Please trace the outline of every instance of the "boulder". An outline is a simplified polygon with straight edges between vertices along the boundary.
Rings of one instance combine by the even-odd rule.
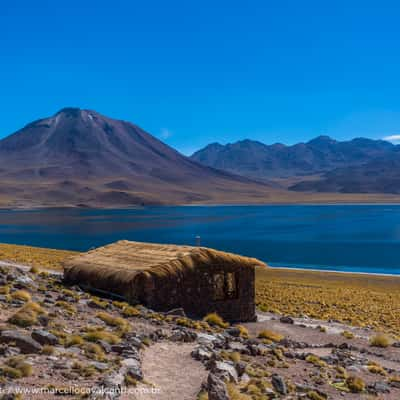
[[[207,382],[207,386],[208,400],[229,400],[229,397],[225,383],[218,377],[211,373],[208,376]]]
[[[282,376],[281,376],[277,374],[273,374],[272,377],[271,381],[274,388],[279,394],[286,395],[288,392],[287,386]]]
[[[232,381],[236,383],[238,382],[238,374],[235,367],[233,363],[230,362],[216,361],[212,367],[212,372],[219,376],[228,379],[226,380]]]
[[[32,338],[42,345],[54,345],[58,344],[59,341],[57,337],[51,333],[45,330],[34,330],[31,334]]]
[[[42,348],[41,344],[39,343],[28,335],[16,330],[6,330],[1,332],[0,337],[0,343],[14,343],[20,349],[22,353],[26,354],[33,353],[37,353],[41,352]]]

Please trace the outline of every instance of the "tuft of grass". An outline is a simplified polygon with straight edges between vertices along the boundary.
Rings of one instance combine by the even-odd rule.
[[[112,315],[105,312],[100,312],[96,314],[96,316],[109,326],[118,328],[121,332],[125,332],[129,330],[129,323],[124,319],[120,317],[116,317]]]
[[[122,315],[125,317],[131,317],[138,316],[140,315],[140,311],[135,307],[131,306],[128,305],[122,309]]]
[[[367,368],[369,372],[376,374],[379,374],[384,376],[388,374],[386,373],[385,369],[382,366],[375,362],[370,361],[368,364]]]
[[[208,324],[212,326],[216,326],[222,328],[227,328],[229,325],[230,324],[226,322],[216,313],[209,313],[204,317],[203,321],[207,322]]]
[[[284,339],[284,336],[276,332],[269,330],[264,330],[260,332],[259,331],[258,338],[263,339],[265,339],[272,342],[279,342]]]
[[[327,367],[327,363],[319,358],[318,356],[311,354],[310,354],[306,357],[306,361],[314,365],[322,368]]]
[[[34,325],[38,323],[38,315],[45,314],[45,312],[39,304],[32,302],[28,302],[7,320],[9,322],[20,327],[28,327]]]
[[[101,347],[101,346],[95,343],[85,343],[83,347],[84,349],[85,354],[88,358],[93,359],[97,361],[103,361],[106,359],[105,354]]]
[[[12,357],[6,361],[6,365],[11,368],[16,370],[20,372],[19,373],[20,377],[27,377],[31,376],[33,372],[33,368],[31,364],[26,362],[22,357]]]
[[[89,332],[84,335],[84,339],[90,342],[97,342],[101,340],[103,340],[110,344],[116,344],[120,342],[121,340],[119,337],[114,334],[110,332],[102,331],[92,331],[94,332]]]
[[[80,376],[87,377],[85,378],[90,377],[96,374],[96,368],[93,366],[89,365],[85,365],[81,363],[77,362],[76,362],[72,365],[72,369],[75,373],[76,371]]]
[[[370,338],[370,345],[374,347],[378,347],[385,348],[391,345],[391,341],[390,337],[382,333],[380,333]]]
[[[10,285],[3,285],[5,286],[0,286],[0,294],[3,295],[9,295],[10,293],[10,289],[11,289]]]
[[[82,336],[76,335],[71,335],[66,337],[65,344],[66,347],[76,346],[80,346],[84,344],[84,340]]]
[[[17,369],[6,365],[4,366],[0,366],[0,374],[11,379],[19,379],[23,377],[21,371],[20,371]]]
[[[307,392],[307,398],[311,400],[326,400],[326,397],[324,397],[317,392],[313,390]]]
[[[53,355],[55,353],[55,349],[54,346],[48,345],[44,345],[42,349],[42,354],[47,355]]]
[[[27,302],[31,300],[31,295],[28,291],[24,290],[18,290],[10,294],[11,298],[11,299],[16,300]]]
[[[237,387],[232,383],[228,383],[227,385],[227,389],[229,397],[230,400],[252,400],[252,397],[244,393],[241,393]]]
[[[346,379],[346,384],[349,389],[352,393],[360,393],[364,391],[366,386],[364,381],[360,378],[355,376],[351,376]]]
[[[30,269],[30,273],[37,274],[39,273],[39,268],[36,266],[32,266]]]
[[[352,339],[354,338],[354,334],[352,332],[348,331],[344,331],[340,334],[347,339]]]
[[[240,337],[247,338],[249,337],[249,332],[247,328],[242,325],[237,325],[236,328],[238,328],[240,332]]]

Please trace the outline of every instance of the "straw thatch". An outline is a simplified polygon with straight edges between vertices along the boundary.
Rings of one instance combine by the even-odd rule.
[[[111,289],[120,286],[125,286],[134,281],[136,276],[140,273],[159,277],[168,275],[173,276],[201,265],[221,265],[228,264],[243,267],[266,266],[260,260],[203,247],[198,247],[137,242],[122,240],[90,251],[81,255],[68,259],[64,264],[65,279],[80,282],[108,281],[107,287]]]
[[[66,282],[74,284],[81,284],[96,289],[123,296],[129,301],[134,300],[152,302],[155,304],[162,303],[160,291],[166,291],[162,295],[166,298],[176,291],[181,291],[179,286],[195,286],[198,270],[211,275],[215,269],[243,270],[248,268],[254,271],[254,266],[266,266],[260,261],[255,259],[202,247],[154,244],[128,241],[123,240],[88,252],[70,259],[64,263],[64,275]],[[176,305],[188,301],[182,298],[185,294],[179,294]],[[190,306],[195,308],[195,303]]]

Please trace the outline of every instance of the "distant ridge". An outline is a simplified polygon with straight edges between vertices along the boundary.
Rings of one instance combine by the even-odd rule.
[[[306,143],[300,143],[290,146],[279,143],[268,145],[248,139],[225,145],[213,143],[194,153],[190,158],[207,166],[217,168],[244,176],[259,179],[284,178],[317,174],[342,167],[358,166],[377,158],[388,157],[398,153],[398,147],[386,141],[361,138],[340,142],[326,136],[319,136]]]

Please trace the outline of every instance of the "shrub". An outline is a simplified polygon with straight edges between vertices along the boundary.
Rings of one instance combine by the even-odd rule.
[[[135,307],[131,306],[127,306],[122,309],[122,315],[125,317],[129,317],[138,316],[140,315],[140,311]]]
[[[205,316],[203,320],[212,326],[217,326],[222,328],[226,328],[230,325],[228,323],[224,322],[224,320],[216,313],[209,313],[209,314]]]
[[[364,381],[360,378],[355,376],[351,376],[346,379],[346,384],[349,389],[352,393],[359,393],[365,390],[365,384]]]
[[[90,342],[97,342],[101,340],[103,340],[110,344],[116,344],[120,342],[121,340],[119,337],[114,334],[110,332],[102,331],[96,331],[92,332],[89,332],[84,335],[84,339]]]
[[[9,359],[8,359],[6,363],[8,367],[18,370],[21,377],[27,377],[32,375],[33,369],[32,365],[29,363],[25,362],[23,358],[19,357],[13,357]]]
[[[33,265],[30,269],[30,272],[34,274],[38,274],[39,272],[39,271],[38,267],[34,266]]]
[[[25,290],[18,290],[12,293],[11,294],[11,298],[14,300],[18,300],[22,301],[27,302],[31,300],[31,296],[29,292]]]
[[[105,354],[101,347],[98,344],[94,343],[86,343],[84,346],[84,350],[85,354],[87,357],[98,361],[102,361],[105,360]]]
[[[306,359],[307,362],[312,364],[316,366],[323,367],[327,367],[327,363],[319,358],[318,356],[311,354],[307,356]]]
[[[265,339],[274,342],[281,342],[279,341],[283,340],[284,336],[278,333],[274,332],[270,330],[264,330],[260,332],[259,331],[258,338],[263,339]]]
[[[65,345],[67,347],[75,346],[79,346],[84,344],[84,338],[78,335],[71,335],[66,338]]]
[[[10,291],[10,286],[8,285],[4,285],[6,286],[0,286],[0,294],[3,295],[9,295]]]
[[[55,351],[54,347],[50,345],[44,345],[42,349],[42,354],[47,355],[53,355]]]
[[[23,377],[21,371],[15,368],[7,366],[1,366],[0,369],[1,375],[5,376],[11,379],[18,379]]]
[[[238,328],[240,332],[240,336],[244,338],[248,338],[249,336],[249,332],[247,328],[242,325],[237,325],[236,328]]]
[[[45,313],[39,304],[32,302],[28,302],[14,314],[9,318],[8,322],[21,327],[28,327],[37,324],[38,320],[38,315]]]
[[[232,400],[251,400],[252,398],[248,395],[240,392],[236,386],[232,383],[228,383],[227,385],[227,389],[229,397]]]
[[[352,339],[354,338],[354,334],[352,332],[348,331],[344,331],[340,334],[347,339]]]
[[[317,392],[313,390],[307,392],[307,398],[311,400],[326,400],[326,397],[324,397]]]
[[[368,366],[367,367],[368,371],[375,374],[386,375],[386,372],[382,366],[377,363],[373,362],[369,362]]]
[[[109,326],[116,327],[123,332],[125,332],[129,327],[129,323],[124,319],[120,317],[116,317],[112,315],[105,312],[99,312],[96,316]]]
[[[382,333],[380,333],[370,338],[370,344],[371,346],[384,348],[388,347],[391,343],[391,342],[390,338],[386,335]]]

